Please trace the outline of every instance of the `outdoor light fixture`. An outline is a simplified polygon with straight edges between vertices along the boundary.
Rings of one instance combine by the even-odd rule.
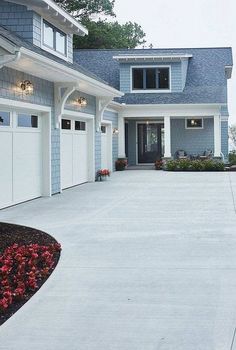
[[[115,135],[119,134],[119,132],[118,128],[113,128],[113,134]]]
[[[22,82],[20,86],[22,91],[23,92],[27,95],[29,95],[33,94],[34,89],[33,84],[28,80],[26,80]]]
[[[81,107],[86,107],[87,105],[87,101],[85,97],[79,97],[79,98],[75,100],[77,101],[75,101],[78,106]]]

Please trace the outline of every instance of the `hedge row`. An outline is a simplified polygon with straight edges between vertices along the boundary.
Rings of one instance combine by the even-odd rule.
[[[180,160],[171,160],[166,162],[164,166],[164,169],[168,171],[224,171],[224,167],[225,167],[223,162],[209,159],[210,160],[196,160],[182,159]]]

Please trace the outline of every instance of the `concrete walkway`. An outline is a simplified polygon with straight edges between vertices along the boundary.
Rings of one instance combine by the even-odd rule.
[[[69,190],[50,199],[39,199],[0,212],[0,221],[12,222],[35,227],[49,232],[62,243],[63,251],[61,260],[55,272],[39,292],[19,311],[0,328],[0,349],[7,350],[199,350],[230,350],[236,323],[236,216],[232,193],[236,196],[236,173],[172,173],[153,171],[134,171],[114,173],[108,182],[88,184]]]

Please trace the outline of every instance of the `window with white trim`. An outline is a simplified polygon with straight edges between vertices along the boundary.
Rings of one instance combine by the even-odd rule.
[[[170,90],[170,68],[168,67],[147,67],[143,68],[141,67],[139,68],[132,68],[132,89],[135,90]]]
[[[75,121],[75,130],[78,131],[86,131],[86,122],[80,121]]]
[[[34,128],[38,128],[38,117],[37,115],[23,114],[18,114],[17,126],[19,127]]]
[[[67,56],[67,35],[52,25],[48,22],[44,20],[43,21],[43,45],[52,50],[64,56]]]
[[[185,125],[186,129],[202,129],[203,127],[203,118],[189,118],[185,120]]]
[[[10,126],[10,114],[11,113],[7,112],[0,111],[0,127],[3,126]]]

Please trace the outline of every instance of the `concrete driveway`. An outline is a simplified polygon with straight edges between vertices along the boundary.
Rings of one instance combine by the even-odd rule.
[[[12,222],[35,227],[46,231],[56,237],[63,245],[62,257],[55,272],[39,292],[19,311],[0,328],[0,349],[9,350],[176,350],[236,350],[236,343],[231,345],[236,324],[236,214],[235,210],[236,188],[236,173],[172,173],[143,170],[115,173],[109,181],[84,185],[67,191],[50,199],[45,198],[26,203],[0,212],[0,221]]]

